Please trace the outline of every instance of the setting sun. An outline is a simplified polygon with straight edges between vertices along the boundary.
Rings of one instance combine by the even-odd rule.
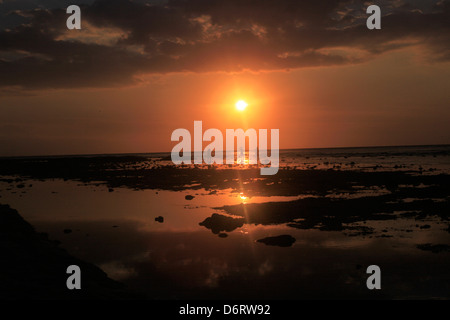
[[[238,101],[237,101],[235,105],[237,110],[242,111],[244,111],[248,105],[245,101],[241,100],[240,100]]]

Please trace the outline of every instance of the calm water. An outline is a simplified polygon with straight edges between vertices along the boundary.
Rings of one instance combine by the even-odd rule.
[[[14,208],[39,231],[49,233],[51,238],[60,240],[62,246],[75,256],[98,265],[112,278],[127,284],[133,290],[144,293],[150,298],[268,298],[274,299],[319,297],[370,297],[418,298],[423,297],[449,298],[450,259],[448,250],[438,253],[418,249],[417,244],[450,244],[447,219],[430,216],[420,220],[404,218],[356,223],[373,228],[376,232],[366,235],[349,234],[344,232],[293,228],[284,224],[258,225],[245,223],[222,238],[199,224],[214,213],[227,214],[216,208],[226,205],[292,201],[309,195],[266,197],[248,197],[231,189],[219,190],[214,194],[204,189],[176,191],[150,189],[142,190],[115,188],[112,192],[100,182],[83,183],[58,179],[44,181],[28,179],[24,188],[16,189],[6,182],[0,182],[0,201]],[[450,146],[427,146],[422,147],[288,150],[281,151],[281,165],[299,168],[382,171],[403,170],[422,170],[424,174],[450,173]],[[372,263],[382,268],[382,291],[370,292],[365,285],[366,277],[365,268]],[[297,239],[291,247],[268,246],[255,240],[287,234]],[[387,191],[381,187],[361,190],[352,197],[380,195]],[[163,158],[168,154],[147,154],[149,160]],[[326,197],[347,197],[351,195],[331,193]],[[164,217],[163,224],[154,220],[156,216]],[[72,233],[64,234],[63,229],[71,229]],[[191,200],[186,200],[187,195],[196,196]],[[435,201],[448,201],[448,196]]]

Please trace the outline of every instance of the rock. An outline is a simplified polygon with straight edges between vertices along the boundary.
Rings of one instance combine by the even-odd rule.
[[[160,222],[158,223],[163,223],[164,221],[164,217],[160,216],[156,217],[155,216],[155,221]]]
[[[115,190],[113,188],[109,188],[108,190],[109,192],[113,192]]]
[[[259,242],[263,243],[267,245],[285,247],[290,247],[296,240],[295,238],[289,235],[282,235],[273,237],[268,237],[261,239],[257,240],[257,242]]]
[[[429,251],[433,253],[450,252],[450,246],[446,244],[433,244],[427,243],[425,244],[419,244],[416,246],[417,248],[425,251]]]
[[[376,237],[379,238],[391,238],[394,236],[390,235],[383,234],[379,236]]]
[[[186,195],[185,198],[187,200],[191,200],[195,198],[195,196],[190,195]]]
[[[14,235],[19,234],[27,237],[35,234],[34,228],[28,223],[18,214],[16,210],[12,209],[7,205],[0,205],[0,235],[4,235],[5,239],[9,237],[9,235]]]
[[[68,234],[72,232],[72,230],[70,229],[65,229],[62,231],[66,234]]]
[[[222,238],[224,238],[228,237],[228,234],[226,233],[219,233],[218,236]]]
[[[20,216],[17,211],[5,205],[0,205],[0,246],[2,254],[0,268],[0,300],[51,300],[60,299],[64,300],[71,299],[77,300],[84,299],[139,299],[139,295],[126,291],[123,285],[107,277],[106,273],[93,264],[77,259],[58,246],[58,240],[49,240],[48,235],[36,232],[33,227]],[[82,290],[68,290],[65,284],[69,275],[65,271],[69,265],[78,265],[82,271]]]
[[[234,230],[239,227],[242,227],[245,221],[245,218],[235,218],[215,213],[213,213],[211,217],[206,218],[203,222],[199,223],[199,225],[204,226],[209,229],[211,229],[214,234],[218,234],[222,231],[230,232]]]

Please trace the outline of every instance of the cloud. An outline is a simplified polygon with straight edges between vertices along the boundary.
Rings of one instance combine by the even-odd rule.
[[[410,46],[423,46],[430,62],[450,61],[450,1],[429,1],[426,6],[413,0],[379,1],[383,16],[381,30],[368,30],[365,25],[366,19],[365,9],[367,5],[363,1],[351,0],[298,1],[292,0],[187,0],[151,1],[101,0],[82,2],[82,30],[67,30],[65,24],[67,17],[65,8],[43,7],[11,7],[15,2],[8,1],[0,4],[0,15],[11,17],[9,24],[0,31],[0,86],[5,87],[38,89],[43,88],[104,87],[133,84],[141,74],[180,72],[213,72],[217,71],[236,72],[246,70],[263,71],[290,69],[315,66],[345,65],[367,61],[387,51]]]

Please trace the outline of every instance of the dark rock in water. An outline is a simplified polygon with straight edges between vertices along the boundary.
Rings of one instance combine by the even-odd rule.
[[[186,195],[185,198],[187,200],[191,200],[195,198],[195,196],[190,195]]]
[[[295,238],[289,235],[279,235],[281,236],[269,237],[257,240],[257,242],[259,242],[263,243],[267,245],[285,247],[290,247],[296,240]]]
[[[444,244],[433,244],[428,243],[424,244],[421,244],[417,245],[417,248],[425,251],[429,251],[433,253],[448,252],[450,252],[450,245]]]
[[[156,217],[155,216],[155,221],[160,222],[158,223],[163,223],[164,221],[164,217],[160,216]]]
[[[8,205],[0,205],[0,234],[7,236],[11,234],[20,234],[25,237],[26,236],[34,235],[35,231],[33,227],[29,224],[18,214],[16,210],[11,209]]]
[[[204,226],[209,229],[211,229],[214,234],[218,234],[222,231],[230,232],[234,230],[239,227],[242,227],[245,221],[245,218],[235,218],[215,213],[210,217],[206,218],[203,222],[199,223],[199,225]]]
[[[390,235],[383,234],[379,236],[376,237],[379,238],[391,238],[394,236]]]
[[[17,212],[6,205],[0,205],[0,250],[1,254],[0,275],[0,300],[35,299],[129,299],[140,298],[125,290],[122,284],[111,279],[97,266],[74,257],[58,246],[57,241],[48,240],[48,235],[36,233],[32,226],[21,217]],[[66,270],[69,265],[76,265],[80,267],[82,274],[82,290],[68,290],[66,286],[67,277]]]
[[[22,183],[20,184],[19,184],[15,187],[19,188],[23,188],[26,186]]]
[[[115,190],[113,188],[109,188],[108,190],[109,192],[113,192]]]
[[[228,234],[226,233],[219,233],[218,236],[222,238],[224,238],[228,237]]]
[[[431,228],[431,226],[427,224],[425,225],[420,226],[420,229],[427,229]]]
[[[113,225],[112,228],[118,228],[118,226],[117,225]]]
[[[65,229],[62,231],[66,234],[68,234],[72,232],[72,230],[70,229]]]

